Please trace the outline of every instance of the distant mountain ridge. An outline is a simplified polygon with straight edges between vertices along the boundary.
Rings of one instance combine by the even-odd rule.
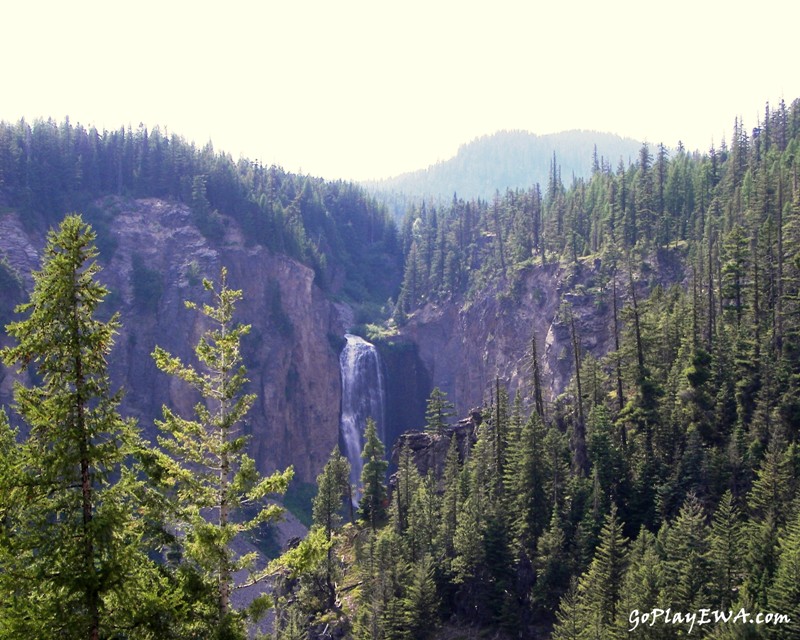
[[[591,172],[595,147],[598,159],[616,168],[621,158],[627,165],[629,160],[635,160],[642,142],[609,133],[583,130],[573,130],[552,134],[540,135],[520,130],[505,130],[489,135],[483,136],[461,146],[454,158],[439,162],[424,169],[377,181],[364,182],[364,186],[391,204],[399,199],[451,199],[454,193],[465,199],[477,198],[488,199],[498,190],[526,188],[536,183],[545,184],[548,178],[554,154],[564,183],[568,185],[573,177],[587,177]]]

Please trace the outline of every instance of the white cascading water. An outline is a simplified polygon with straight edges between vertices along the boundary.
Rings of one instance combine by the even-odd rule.
[[[385,411],[385,389],[381,363],[376,347],[359,336],[345,334],[346,344],[340,355],[340,366],[342,385],[342,398],[340,424],[340,433],[344,448],[343,452],[351,465],[350,484],[356,488],[352,502],[357,505],[360,494],[360,478],[363,465],[361,455],[367,418],[374,418],[379,438],[384,439]]]

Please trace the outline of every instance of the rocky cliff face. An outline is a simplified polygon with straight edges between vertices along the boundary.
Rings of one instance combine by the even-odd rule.
[[[398,468],[400,461],[400,453],[406,446],[422,478],[426,476],[430,471],[438,481],[443,478],[445,465],[451,442],[455,438],[460,461],[466,460],[472,447],[476,443],[478,427],[484,422],[481,410],[476,408],[471,411],[468,417],[460,420],[455,424],[447,427],[439,433],[431,433],[418,430],[407,431],[399,436],[394,445],[391,456],[392,468]],[[395,473],[390,479],[390,485],[392,489],[396,486],[397,479]]]
[[[571,328],[559,312],[563,302],[569,302],[582,354],[589,351],[598,358],[613,349],[613,318],[612,287],[608,269],[599,259],[582,261],[577,267],[558,264],[529,266],[493,289],[482,292],[467,303],[459,301],[437,305],[430,304],[417,311],[402,330],[402,337],[415,344],[432,386],[441,388],[455,404],[456,415],[463,415],[489,398],[494,380],[498,378],[507,385],[511,398],[518,389],[525,396],[532,397],[531,339],[535,334],[545,401],[552,401],[566,389],[574,372],[574,363]],[[663,250],[643,263],[635,278],[637,291],[643,298],[656,285],[668,286],[685,279],[678,251]],[[621,306],[629,297],[628,276],[619,275],[617,279],[617,295]]]
[[[155,199],[139,200],[108,198],[98,205],[114,215],[101,245],[102,278],[111,291],[106,307],[120,311],[123,326],[110,360],[113,382],[124,387],[123,414],[137,417],[145,434],[152,437],[163,403],[176,408],[182,415],[190,416],[196,399],[183,383],[158,372],[150,355],[156,343],[188,361],[193,361],[192,349],[205,328],[198,312],[185,309],[184,300],[205,301],[202,278],[218,280],[221,267],[227,267],[230,287],[244,290],[236,320],[253,326],[243,345],[251,389],[259,398],[246,419],[245,430],[252,435],[251,451],[261,471],[267,472],[293,464],[298,480],[312,483],[338,440],[338,420],[341,390],[335,337],[345,333],[343,315],[314,283],[314,271],[293,260],[247,243],[235,223],[225,218],[225,237],[211,243],[195,227],[188,207]],[[44,241],[44,234],[26,231],[15,213],[0,216],[0,254],[23,281],[19,297],[24,299],[32,286],[29,271],[39,268],[39,257]],[[0,403],[9,404],[11,388],[9,371],[0,371]]]
[[[344,331],[353,321],[352,309],[332,303],[315,284],[313,270],[293,260],[248,243],[235,223],[224,217],[224,236],[211,242],[196,229],[188,207],[155,199],[139,200],[108,198],[98,204],[107,221],[98,239],[104,271],[100,275],[111,291],[107,307],[121,312],[123,327],[110,361],[115,384],[125,387],[123,413],[137,417],[146,435],[152,437],[164,403],[189,416],[196,399],[183,384],[157,371],[150,355],[156,343],[187,360],[204,328],[200,315],[185,308],[184,300],[204,301],[202,278],[218,279],[222,265],[228,269],[230,286],[244,290],[237,320],[253,326],[243,345],[251,386],[258,399],[244,427],[252,436],[251,451],[263,473],[292,464],[300,481],[313,482],[337,441],[341,392],[338,356]],[[570,325],[558,314],[563,301],[569,302],[582,352],[601,356],[613,348],[611,284],[607,270],[599,259],[582,261],[577,267],[558,264],[530,266],[469,300],[427,306],[415,312],[392,346],[379,344],[387,371],[388,447],[403,430],[423,427],[425,399],[433,386],[440,387],[456,405],[457,416],[482,405],[497,377],[507,384],[510,394],[531,395],[530,341],[535,334],[546,400],[551,401],[565,390],[574,372]],[[0,215],[0,276],[18,275],[19,284],[3,288],[7,296],[0,301],[0,321],[10,321],[13,304],[24,300],[33,283],[29,273],[38,267],[45,234],[27,230],[14,212]],[[643,296],[656,284],[667,285],[684,280],[679,252],[664,250],[639,266],[636,284]],[[0,403],[11,403],[11,372],[0,368]],[[620,304],[628,297],[627,277],[617,278]]]

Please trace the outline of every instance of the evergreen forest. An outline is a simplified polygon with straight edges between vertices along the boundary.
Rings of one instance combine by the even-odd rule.
[[[421,204],[409,210],[397,229],[384,209],[356,185],[326,182],[231,158],[154,130],[99,132],[52,122],[0,124],[0,206],[21,211],[30,226],[51,229],[30,297],[7,324],[2,359],[8,367],[32,371],[31,385],[15,384],[14,421],[0,415],[0,638],[239,638],[259,633],[249,621],[268,615],[267,637],[282,639],[628,638],[800,638],[800,100],[767,107],[755,128],[737,120],[730,139],[704,153],[643,144],[633,163],[594,155],[591,175],[565,184],[555,155],[546,184],[496,192],[492,198]],[[266,564],[236,548],[235,540],[281,516],[277,500],[291,481],[291,469],[262,476],[249,456],[241,422],[256,398],[246,391],[240,344],[250,329],[234,319],[241,293],[228,287],[225,269],[203,281],[205,299],[187,302],[207,323],[192,364],[156,348],[156,366],[202,398],[191,417],[165,406],[157,443],[145,442],[136,423],[118,413],[119,395],[106,374],[120,317],[99,311],[108,292],[98,281],[98,251],[114,251],[109,216],[92,203],[106,193],[177,199],[189,205],[203,234],[216,238],[228,215],[256,242],[311,266],[322,289],[351,301],[384,303],[383,335],[401,335],[427,308],[467,307],[485,291],[515,303],[527,274],[556,265],[565,272],[562,289],[591,297],[609,313],[614,348],[605,354],[588,351],[565,294],[558,316],[571,335],[572,378],[565,392],[555,397],[539,365],[544,347],[530,330],[527,385],[511,394],[500,376],[484,393],[484,405],[460,422],[445,392],[431,390],[422,437],[439,459],[427,465],[405,435],[390,453],[370,420],[366,426],[360,502],[353,505],[348,461],[335,448],[317,479],[309,535]],[[682,267],[668,287],[651,270],[667,254]],[[231,592],[241,583],[270,585],[244,608]],[[0,277],[13,280],[14,272],[0,262]]]
[[[81,211],[96,231],[103,260],[108,260],[115,247],[112,235],[113,215],[97,206],[97,199],[108,195],[175,200],[190,205],[197,228],[208,238],[219,238],[224,230],[224,215],[235,220],[250,242],[288,255],[315,269],[318,285],[330,291],[338,269],[344,269],[347,289],[342,294],[351,299],[385,301],[396,287],[395,276],[402,261],[395,228],[384,209],[354,183],[335,182],[289,173],[276,166],[267,167],[243,158],[236,161],[228,154],[215,151],[211,142],[200,148],[175,134],[142,126],[108,131],[74,125],[67,119],[59,124],[53,120],[11,123],[0,122],[0,207],[21,211],[27,227],[46,229],[57,224],[68,212]]]

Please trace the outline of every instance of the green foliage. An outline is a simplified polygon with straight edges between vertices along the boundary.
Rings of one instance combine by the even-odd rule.
[[[402,325],[427,305],[469,305],[479,296],[494,298],[500,311],[511,313],[529,284],[556,267],[565,273],[563,291],[576,307],[614,310],[607,332],[615,347],[604,359],[581,354],[578,313],[552,328],[572,334],[575,379],[568,392],[546,406],[535,381],[517,380],[517,389],[534,388],[510,407],[506,390],[497,379],[482,423],[459,444],[451,437],[442,477],[419,477],[409,448],[400,448],[387,528],[363,527],[370,551],[355,560],[366,580],[356,611],[358,637],[407,637],[412,583],[431,585],[418,563],[429,563],[441,615],[481,628],[487,636],[502,628],[522,637],[543,635],[540,627],[554,622],[552,638],[628,638],[629,611],[668,607],[676,611],[737,607],[796,610],[793,570],[798,489],[798,394],[800,390],[800,202],[795,154],[800,133],[800,101],[790,107],[768,110],[763,128],[751,140],[736,123],[731,147],[701,155],[641,145],[636,163],[612,166],[596,157],[591,177],[565,186],[555,157],[545,186],[505,191],[484,200],[418,204],[404,219],[400,238],[407,262],[393,318]],[[441,394],[433,394],[427,421],[438,451],[442,443]],[[658,623],[636,631],[641,637],[672,638],[686,631]],[[715,627],[710,637],[751,637],[763,630]],[[775,637],[790,637],[792,629],[775,629]],[[531,372],[535,372],[536,344],[531,348]],[[663,287],[661,281],[682,282],[682,286]]]
[[[719,602],[723,608],[731,606],[743,580],[744,566],[742,551],[745,547],[745,534],[741,513],[730,492],[726,492],[723,497],[714,514],[709,535],[709,558],[712,574],[711,587],[715,600]]]
[[[668,602],[674,606],[676,610],[692,610],[704,605],[709,599],[712,573],[709,558],[709,541],[705,515],[702,506],[694,495],[689,494],[674,522],[663,532],[665,560],[665,585],[664,594]]]
[[[403,602],[407,617],[406,626],[408,634],[412,638],[423,640],[430,637],[435,630],[438,613],[439,599],[434,578],[434,564],[430,556],[425,556],[414,565]]]
[[[395,529],[402,534],[409,528],[410,510],[418,488],[422,480],[412,457],[412,453],[406,440],[400,446],[398,457],[398,468],[395,477],[390,510],[391,519]]]
[[[576,313],[553,328],[572,334],[575,379],[568,392],[546,408],[536,392],[536,345],[531,346],[531,378],[517,382],[518,389],[534,388],[519,404],[534,408],[528,422],[497,384],[462,471],[452,449],[439,485],[441,522],[432,557],[439,562],[437,585],[445,610],[473,623],[500,626],[503,619],[529,632],[535,621],[551,620],[559,597],[578,622],[559,613],[553,637],[621,637],[627,633],[625,607],[769,606],[798,499],[798,393],[800,389],[800,256],[800,194],[796,156],[800,102],[766,111],[764,126],[750,139],[737,122],[731,147],[701,155],[642,145],[636,162],[616,168],[596,157],[592,176],[565,187],[554,157],[546,185],[507,191],[482,200],[419,203],[404,218],[401,237],[407,262],[394,317],[401,324],[426,307],[448,304],[468,308],[478,297],[495,299],[501,311],[512,313],[522,296],[560,262],[563,296],[584,309],[588,298],[600,309],[614,309],[608,330],[615,348],[604,360],[581,354]],[[675,635],[664,626],[641,631],[648,638]],[[494,594],[498,584],[514,595],[500,604]],[[614,535],[600,525],[615,513]],[[413,512],[414,498],[396,502]],[[396,528],[412,544],[409,528]],[[600,568],[614,565],[613,578]],[[665,289],[662,281],[683,282]],[[581,574],[572,591],[567,585]]]
[[[384,459],[385,448],[378,436],[375,421],[368,417],[364,435],[365,441],[361,456],[365,460],[361,476],[362,493],[359,505],[359,517],[373,529],[384,523],[387,513],[387,491],[385,483],[385,475],[389,463]]]
[[[341,514],[345,499],[350,500],[350,489],[349,482],[350,466],[348,462],[340,453],[337,446],[333,451],[321,474],[317,477],[317,493],[313,500],[313,515],[314,525],[323,530],[329,545],[327,555],[323,564],[316,571],[322,577],[315,582],[316,586],[314,597],[324,602],[327,609],[334,608],[337,596],[336,584],[340,574],[339,565],[334,556],[331,542],[342,521]]]
[[[791,619],[790,623],[775,629],[774,637],[783,638],[797,637],[800,633],[800,512],[787,527],[779,541],[779,559],[774,582],[770,588],[769,603],[773,609],[787,616]]]
[[[144,629],[160,616],[168,616],[172,602],[158,602],[171,588],[148,559],[144,545],[146,530],[144,519],[135,515],[144,511],[142,483],[128,464],[142,452],[135,423],[118,415],[119,394],[111,392],[106,360],[119,325],[116,315],[105,323],[95,318],[108,291],[98,283],[94,234],[78,215],[70,215],[48,236],[41,271],[34,273],[34,288],[29,301],[16,309],[27,318],[8,324],[7,331],[17,344],[1,350],[4,363],[33,371],[37,382],[31,386],[15,383],[15,409],[26,425],[27,437],[18,445],[4,415],[0,412],[0,475],[3,522],[0,552],[0,630],[8,637],[109,637],[138,620]]]
[[[337,446],[333,451],[321,474],[317,477],[317,492],[312,502],[313,518],[314,524],[323,527],[329,539],[341,522],[341,513],[345,499],[349,499],[350,495],[349,479],[350,469],[349,461],[341,455]]]
[[[446,399],[447,394],[436,387],[433,388],[427,401],[426,418],[426,430],[433,433],[441,433],[448,425],[448,419],[452,417],[454,404]]]
[[[600,534],[600,541],[591,564],[581,583],[580,590],[586,600],[597,610],[601,623],[608,626],[612,625],[615,619],[622,590],[622,585],[627,565],[627,541],[622,533],[622,525],[617,518],[616,510],[613,506],[607,517]]]
[[[295,478],[289,485],[283,498],[283,503],[286,509],[292,513],[304,526],[310,527],[312,523],[312,501],[317,492],[315,484],[300,482]]]
[[[544,455],[544,441],[546,430],[542,421],[536,412],[532,412],[520,431],[517,438],[509,442],[509,460],[506,470],[507,474],[506,483],[508,499],[507,509],[514,544],[529,557],[534,557],[538,539],[547,526],[545,518],[549,510],[549,502],[546,493],[546,479],[548,475],[548,462]]]
[[[354,526],[341,526],[344,486],[341,460],[334,456],[322,476],[312,510],[316,523],[308,538],[266,569],[286,590],[255,602],[254,611],[276,604],[279,636],[298,637],[314,622],[333,622],[357,637],[420,638],[442,618],[480,627],[475,634],[543,635],[543,627],[554,622],[553,637],[628,637],[627,611],[671,606],[675,609],[744,607],[795,613],[800,420],[800,195],[796,155],[800,138],[800,103],[767,110],[763,125],[751,139],[737,121],[730,146],[704,155],[641,146],[636,163],[616,167],[596,157],[591,177],[565,186],[555,157],[545,185],[493,194],[490,200],[419,204],[403,222],[401,238],[357,188],[289,175],[186,147],[157,133],[121,131],[87,142],[77,128],[21,124],[0,138],[0,150],[23,138],[53,162],[50,176],[33,163],[25,171],[0,152],[7,196],[32,228],[50,219],[64,203],[102,192],[136,196],[156,193],[191,203],[196,216],[238,223],[248,240],[305,261],[321,284],[347,297],[373,297],[361,306],[363,322],[377,316],[379,305],[396,293],[389,285],[400,250],[406,257],[403,285],[394,310],[398,323],[413,317],[423,305],[469,305],[478,296],[491,296],[505,314],[556,268],[574,308],[614,309],[608,327],[596,327],[615,347],[604,359],[581,354],[580,315],[557,321],[552,330],[572,335],[574,384],[546,408],[540,383],[517,379],[517,388],[534,390],[511,405],[504,384],[496,379],[481,424],[452,432],[442,475],[419,476],[411,449],[401,449],[392,494],[387,491],[383,445],[368,427],[360,517]],[[81,526],[79,481],[46,494],[32,479],[74,476],[80,465],[63,463],[73,440],[49,434],[69,424],[66,400],[76,386],[54,384],[69,367],[31,373],[36,385],[61,400],[51,405],[43,392],[19,392],[25,440],[0,417],[0,596],[0,620],[14,637],[37,637],[64,612],[86,617],[85,586],[93,584],[106,612],[150,638],[238,634],[243,630],[240,615],[221,615],[218,559],[240,567],[224,546],[256,514],[275,515],[262,500],[268,490],[245,455],[226,481],[219,474],[226,456],[244,452],[239,420],[251,403],[237,351],[247,329],[230,324],[230,341],[210,331],[196,355],[210,366],[196,369],[160,352],[161,365],[193,385],[201,398],[194,421],[164,411],[172,437],[163,438],[164,452],[147,452],[121,435],[90,449],[106,467],[96,472],[92,528],[122,535],[96,538],[110,550],[95,567],[64,532],[68,524]],[[58,162],[67,132],[89,150],[123,159],[109,175],[84,165],[81,188]],[[93,382],[88,412],[103,428],[125,430],[106,382]],[[427,417],[440,452],[449,408],[439,393]],[[65,315],[37,345],[62,355],[70,319]],[[185,152],[181,172],[158,169],[151,150]],[[103,366],[113,332],[98,324],[95,365]],[[139,260],[137,305],[157,299]],[[266,312],[281,331],[283,303],[268,291]],[[683,630],[657,625],[639,630],[643,637],[677,637]],[[232,437],[215,451],[204,438],[219,426]],[[34,369],[49,361],[19,350],[12,358]],[[217,529],[217,514],[241,505],[243,514]],[[752,630],[717,628],[709,636],[753,636]],[[224,293],[205,283],[217,302],[203,310],[220,310]],[[32,601],[41,599],[41,619],[25,617]],[[157,568],[146,558],[167,548],[166,562]],[[225,353],[230,385],[215,375]],[[138,454],[150,476],[126,467]],[[37,296],[42,308],[59,297],[50,291]],[[116,583],[99,581],[105,562]],[[776,637],[790,637],[793,627],[768,632]],[[49,570],[68,566],[73,580]],[[172,502],[150,490],[157,484]]]
[[[161,273],[154,269],[147,267],[144,260],[141,255],[137,253],[132,255],[131,285],[133,293],[134,301],[141,309],[150,313],[155,313],[158,309],[159,303],[163,294],[163,277]]]
[[[109,260],[114,251],[114,207],[88,205],[108,196],[170,199],[189,204],[196,227],[214,244],[222,241],[230,220],[239,226],[246,240],[292,256],[315,270],[318,285],[359,302],[370,301],[379,303],[396,294],[402,258],[393,221],[384,208],[353,183],[328,182],[243,160],[236,162],[229,155],[216,152],[210,144],[200,148],[179,136],[143,127],[101,131],[65,122],[37,120],[33,122],[0,123],[0,168],[4,199],[12,210],[18,210],[26,227],[33,230],[57,223],[68,210],[85,209],[98,234],[98,245]]]
[[[615,625],[617,630],[627,635],[631,625],[629,618],[630,612],[637,610],[643,612],[662,607],[663,602],[662,591],[666,580],[659,545],[654,535],[646,529],[642,529],[631,545],[628,557],[628,566],[622,586],[618,608],[619,615]],[[663,627],[638,628],[636,632],[647,638],[659,638],[664,636]]]
[[[408,620],[402,599],[409,568],[400,553],[401,547],[398,535],[389,527],[377,532],[369,530],[364,557],[361,564],[362,584],[359,595],[359,607],[354,623],[354,637],[367,639],[382,638],[406,638]]]
[[[237,535],[278,518],[282,511],[280,507],[264,502],[268,495],[285,493],[292,476],[291,469],[261,479],[254,462],[245,452],[247,438],[241,434],[241,422],[256,397],[243,391],[247,381],[245,369],[241,361],[240,342],[250,327],[233,323],[235,304],[241,297],[241,291],[230,289],[227,284],[227,273],[223,267],[218,287],[208,280],[203,281],[204,288],[212,296],[213,304],[186,303],[188,308],[198,309],[210,324],[194,349],[201,368],[185,364],[159,347],[155,349],[153,356],[159,369],[182,380],[195,390],[203,400],[195,406],[196,420],[183,418],[164,406],[164,419],[157,424],[165,435],[158,440],[164,451],[155,452],[161,469],[160,478],[171,500],[176,526],[183,535],[183,545],[186,557],[209,584],[216,584],[218,609],[215,627],[217,633],[240,624],[231,604],[235,573],[245,569],[252,572],[255,558],[252,554],[240,555],[234,549],[233,542]],[[255,516],[244,518],[245,508],[255,506]],[[251,580],[258,580],[261,576],[253,574]]]
[[[457,441],[456,437],[451,437],[447,455],[445,461],[442,482],[443,488],[440,505],[440,523],[437,535],[437,541],[439,548],[439,553],[443,555],[442,571],[449,573],[451,561],[455,554],[455,539],[458,523],[458,517],[463,497],[460,480],[462,474]]]

